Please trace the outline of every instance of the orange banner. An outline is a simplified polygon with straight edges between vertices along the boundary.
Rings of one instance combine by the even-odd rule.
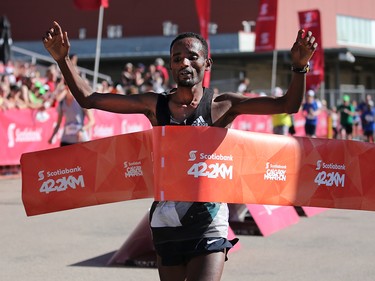
[[[222,201],[232,203],[241,203],[321,207],[366,210],[375,210],[375,185],[372,179],[372,172],[375,168],[371,161],[375,156],[375,145],[362,142],[299,137],[295,138],[286,136],[247,132],[228,129],[200,127],[167,127],[163,128],[154,128],[154,143],[164,144],[155,153],[155,199],[160,200],[208,201]]]
[[[102,139],[44,151],[24,154],[21,159],[23,201],[28,215],[33,215],[99,204],[152,197],[158,200],[194,201],[219,201],[231,203],[321,207],[364,210],[375,210],[375,187],[372,180],[373,165],[371,160],[375,158],[375,145],[362,142],[285,136],[209,127],[194,127],[169,126],[154,128],[150,130]]]
[[[153,165],[151,157],[152,145],[152,130],[128,134],[42,151],[23,154],[21,158],[22,176],[22,198],[28,216],[70,209],[107,203],[153,197]]]

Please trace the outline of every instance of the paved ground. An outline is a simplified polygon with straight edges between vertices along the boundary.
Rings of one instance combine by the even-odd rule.
[[[151,200],[141,200],[91,207],[32,217],[26,217],[21,200],[21,179],[0,179],[0,281],[62,281],[143,280],[158,280],[157,270],[153,268],[143,268],[119,266],[105,266],[109,259],[121,246],[145,214],[150,204]],[[362,211],[328,210],[311,218],[302,217],[299,223],[278,232],[268,237],[254,236],[240,236],[241,250],[231,253],[225,267],[222,280],[282,281],[286,280],[323,281],[375,280],[375,213]]]

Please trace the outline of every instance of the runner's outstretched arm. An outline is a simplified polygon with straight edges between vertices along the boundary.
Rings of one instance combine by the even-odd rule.
[[[63,32],[61,27],[55,20],[52,26],[46,33],[45,37],[43,37],[43,45],[57,63],[69,88],[77,101],[84,108],[93,108],[120,113],[142,113],[149,117],[152,115],[155,107],[156,99],[156,95],[153,93],[126,96],[122,95],[105,94],[99,93],[94,93],[90,86],[81,78],[74,65],[71,61],[69,57],[70,43],[68,37],[67,32]]]

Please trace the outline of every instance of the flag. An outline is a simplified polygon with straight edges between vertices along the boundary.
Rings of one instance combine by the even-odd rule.
[[[195,1],[196,5],[196,8],[199,20],[200,30],[200,32],[203,38],[208,39],[208,27],[210,19],[210,0],[197,0]]]
[[[104,8],[108,8],[109,4],[108,5],[108,0],[74,0],[74,3],[75,7],[81,10],[98,10],[102,5]]]
[[[109,4],[109,0],[73,0],[76,7],[77,8],[81,10],[99,10],[98,29],[95,60],[94,72],[93,83],[93,88],[95,91],[97,82],[99,68],[100,52],[101,44],[102,32],[103,24],[104,8],[108,8]]]
[[[207,41],[208,47],[208,57],[210,57],[210,45],[208,32],[208,28],[210,20],[210,0],[195,0],[196,8],[196,9],[198,16],[200,28],[200,32],[203,38]],[[203,86],[205,87],[209,87],[210,79],[210,72],[205,72],[204,78],[203,81]]]
[[[273,51],[275,49],[276,41],[276,34],[277,12],[277,4],[278,0],[260,0],[259,11],[256,23],[256,35],[255,52]]]
[[[310,10],[306,11],[298,12],[300,27],[306,31],[311,31],[316,39],[315,41],[318,45],[314,55],[310,61],[310,71],[306,77],[306,90],[317,90],[322,82],[324,81],[324,54],[322,44],[322,38],[321,27],[320,14],[319,10]]]

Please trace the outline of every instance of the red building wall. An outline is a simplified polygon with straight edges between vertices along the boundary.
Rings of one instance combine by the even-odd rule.
[[[56,20],[62,24],[65,29],[70,31],[69,38],[78,38],[78,29],[84,27],[87,31],[87,38],[96,38],[98,21],[98,11],[82,11],[75,8],[72,0],[55,1],[35,0],[31,1],[17,0],[10,1],[0,1],[0,15],[6,15],[11,22],[13,39],[17,41],[30,40],[39,40],[52,21]],[[179,25],[179,32],[189,31],[200,32],[195,7],[195,0],[186,1],[164,0],[160,1],[150,0],[109,0],[109,8],[104,11],[103,36],[106,37],[106,25],[123,25],[123,36],[139,36],[162,35],[162,23],[167,20]],[[218,24],[218,33],[232,33],[243,29],[242,20],[255,20],[258,12],[258,0],[233,0],[229,1],[223,0],[212,0],[211,21]]]
[[[78,38],[78,29],[84,27],[87,31],[87,38],[96,38],[98,19],[98,11],[81,11],[75,8],[72,0],[53,1],[37,0],[30,1],[18,0],[2,0],[0,4],[0,15],[6,15],[12,24],[12,32],[14,41],[31,40],[39,40],[53,20],[58,20],[69,33],[70,38]],[[190,31],[199,32],[198,20],[195,9],[195,0],[186,1],[164,0],[160,1],[150,0],[109,0],[109,8],[105,10],[104,19],[103,37],[106,37],[106,25],[123,25],[123,37],[162,35],[162,23],[167,20],[179,25],[179,32]],[[278,16],[276,44],[278,49],[288,49],[295,36],[298,25],[298,11],[317,9],[321,10],[323,40],[325,48],[336,48],[336,15],[338,14],[371,19],[375,19],[375,0],[278,0]],[[211,0],[211,21],[218,24],[218,33],[234,33],[243,29],[242,20],[256,20],[260,0]]]
[[[375,19],[375,0],[327,0],[279,0],[278,5],[278,11],[277,32],[276,43],[277,49],[290,49],[290,42],[293,42],[296,32],[294,32],[299,26],[298,17],[298,12],[303,11],[316,9],[320,10],[321,16],[321,26],[324,48],[337,48],[336,23],[336,15],[342,15],[370,19]],[[291,29],[293,32],[289,32]]]

